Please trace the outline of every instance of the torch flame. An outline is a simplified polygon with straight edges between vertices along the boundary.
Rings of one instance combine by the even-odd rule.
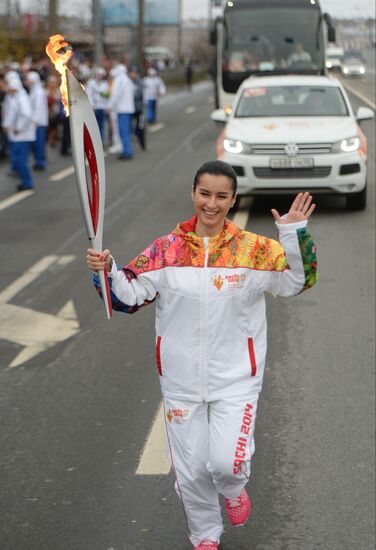
[[[68,97],[66,75],[66,66],[73,53],[71,46],[65,40],[63,36],[58,34],[51,36],[46,47],[46,52],[51,61],[54,65],[56,69],[61,75],[61,83],[60,90],[62,97],[62,101],[66,115],[69,116]]]

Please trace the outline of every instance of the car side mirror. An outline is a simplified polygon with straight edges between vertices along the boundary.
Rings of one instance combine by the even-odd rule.
[[[366,107],[359,107],[359,108],[356,114],[356,118],[358,122],[360,122],[366,120],[370,120],[374,118],[374,111]]]
[[[217,109],[211,113],[210,118],[215,122],[223,123],[223,124],[227,122],[228,118],[228,114],[222,109]]]

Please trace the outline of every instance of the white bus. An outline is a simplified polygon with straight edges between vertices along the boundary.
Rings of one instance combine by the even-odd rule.
[[[321,75],[326,73],[325,58],[325,48],[327,39],[331,42],[335,41],[335,34],[329,15],[322,12],[319,0],[225,0],[222,5],[222,15],[216,19],[211,35],[211,43],[216,46],[216,58],[214,74],[216,103],[217,108],[231,107],[235,93],[243,80],[253,74],[316,74]]]

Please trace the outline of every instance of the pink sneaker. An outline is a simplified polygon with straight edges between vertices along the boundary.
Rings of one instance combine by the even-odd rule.
[[[194,550],[218,550],[218,545],[219,543],[208,540],[207,540],[200,542],[199,545],[198,545],[194,547]]]
[[[247,521],[251,511],[251,502],[249,496],[244,488],[238,498],[225,498],[225,502],[226,512],[228,519],[232,525],[238,527],[244,525]]]

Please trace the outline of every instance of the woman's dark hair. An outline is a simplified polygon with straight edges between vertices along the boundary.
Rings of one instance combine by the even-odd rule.
[[[200,167],[196,173],[193,184],[193,191],[195,191],[199,181],[201,175],[206,173],[214,175],[221,175],[225,176],[229,178],[231,182],[233,191],[233,197],[236,193],[237,187],[237,177],[235,172],[233,168],[228,164],[219,160],[214,161],[209,161],[205,163]]]

